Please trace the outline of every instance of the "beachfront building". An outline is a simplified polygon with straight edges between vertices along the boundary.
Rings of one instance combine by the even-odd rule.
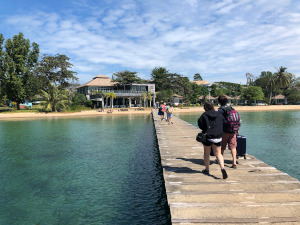
[[[117,83],[112,81],[110,78],[104,75],[98,75],[88,82],[84,84],[77,87],[78,93],[85,95],[88,100],[92,100],[96,104],[97,108],[109,107],[109,102],[107,98],[105,100],[105,94],[108,93],[113,92],[116,97],[113,101],[113,107],[117,108],[132,107],[142,107],[144,102],[143,95],[149,91],[150,91],[152,98],[151,102],[147,98],[147,105],[154,106],[155,100],[155,84],[128,84],[121,86],[117,85]]]
[[[184,102],[184,97],[180,95],[176,94],[173,94],[172,103],[176,106],[178,106],[180,103],[182,105]]]
[[[245,105],[246,103],[247,102],[243,99],[241,99],[241,96],[234,96],[236,97],[232,97],[231,102],[232,104],[239,105]]]
[[[206,101],[209,101],[215,104],[216,102],[217,104],[217,98],[214,97],[210,95],[206,96]],[[197,98],[201,101],[204,101],[205,97],[204,96],[200,96]]]
[[[280,95],[277,95],[273,97],[272,96],[272,100],[274,101],[274,104],[281,104],[286,105],[287,103],[287,99],[284,95],[278,94]]]

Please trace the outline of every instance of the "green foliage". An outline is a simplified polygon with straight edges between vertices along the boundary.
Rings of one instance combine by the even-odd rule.
[[[194,81],[196,81],[203,80],[200,74],[199,73],[195,73],[197,74],[194,74]]]
[[[52,85],[57,86],[61,86],[62,88],[66,88],[72,85],[75,80],[79,79],[75,76],[76,72],[70,70],[68,70],[74,66],[68,61],[71,59],[64,55],[57,54],[54,56],[44,54],[35,71],[36,75],[38,76],[39,80],[41,83],[42,89],[46,91]]]
[[[294,85],[297,81],[296,76],[286,71],[288,69],[285,67],[281,67],[273,74],[269,71],[265,71],[261,72],[261,75],[252,83],[256,86],[258,86],[262,88],[265,98],[268,99],[269,104],[272,104],[272,97],[285,92],[288,89]]]
[[[192,90],[191,84],[188,78],[176,73],[169,73],[169,71],[162,67],[157,67],[159,68],[154,68],[152,71],[151,76],[155,85],[156,90],[159,92],[171,89],[175,93],[179,95],[185,96],[189,96],[191,94]],[[160,98],[165,98],[162,94]]]
[[[77,93],[73,96],[72,101],[72,102],[79,105],[83,105],[86,100],[86,98],[84,94],[79,94]]]
[[[167,89],[167,84],[168,80],[169,72],[168,70],[162,67],[157,67],[152,70],[151,75],[152,79],[155,84],[155,87],[157,91],[162,91]]]
[[[211,90],[211,96],[215,96],[215,97],[225,94],[224,92],[224,88],[223,88],[216,84],[212,84],[210,88]]]
[[[293,76],[290,72],[289,74],[286,70],[288,69],[285,67],[280,67],[276,73],[273,75],[275,75],[275,79],[276,85],[278,88],[284,89],[288,87],[291,82]]]
[[[188,95],[188,99],[189,99],[191,103],[195,104],[200,100],[198,99],[200,96],[204,96],[204,97],[209,95],[209,92],[208,87],[204,86],[200,86],[195,83],[191,83],[191,90],[192,90],[189,96]]]
[[[262,100],[264,99],[264,95],[262,91],[262,88],[257,86],[250,86],[248,87],[244,89],[243,88],[242,94],[242,98],[246,100],[249,104],[254,102],[256,100]]]
[[[24,34],[20,33],[16,35],[11,39],[7,39],[4,45],[4,40],[3,35],[0,35],[0,81],[2,88],[2,95],[6,95],[8,99],[15,101],[18,105],[22,102],[27,98],[31,97],[37,93],[36,80],[33,74],[33,70],[38,60],[39,54],[39,46],[34,42],[31,47],[29,40],[24,38]],[[3,44],[5,48],[5,52],[3,49]]]
[[[300,94],[299,93],[297,94],[290,94],[287,98],[288,104],[294,104],[298,103],[299,105],[300,99]]]
[[[110,103],[112,109],[113,107],[113,99],[117,97],[116,96],[114,92],[110,92],[105,94],[105,98],[109,99],[110,97],[111,105]]]
[[[60,86],[49,85],[48,87],[48,91],[41,90],[41,94],[42,96],[46,101],[46,103],[44,109],[46,111],[52,111],[57,112],[58,110],[60,111],[65,108],[66,104],[69,103],[69,99],[67,90],[64,89]]]
[[[146,104],[145,104],[147,97],[147,93],[143,92],[141,95],[141,99],[142,98],[144,103],[144,107],[146,107]]]
[[[284,94],[287,98],[288,104],[295,104],[300,101],[300,89],[297,88],[297,86],[292,86],[294,87],[288,88],[288,89],[284,91]]]
[[[170,89],[166,90],[165,90],[158,92],[156,97],[157,101],[162,102],[171,102],[173,97],[173,91]]]
[[[113,73],[113,77],[112,81],[118,83],[118,85],[123,86],[126,84],[139,83],[141,83],[142,80],[138,77],[136,76],[137,72],[133,72],[126,70],[125,71],[121,71]]]

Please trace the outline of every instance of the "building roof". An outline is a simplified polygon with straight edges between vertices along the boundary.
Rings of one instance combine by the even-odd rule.
[[[184,98],[184,97],[177,94],[173,94],[173,97],[180,98]]]
[[[272,97],[272,99],[283,99],[287,98],[283,95],[279,94],[279,95]]]
[[[210,82],[203,80],[199,80],[195,81],[189,81],[192,83],[196,83],[198,85],[210,85]]]
[[[212,96],[207,96],[206,95],[207,99],[211,100],[215,100],[216,98]],[[199,96],[198,99],[202,100],[203,98],[204,100],[204,96]]]
[[[227,95],[223,95],[229,100],[235,99],[234,98]]]
[[[95,77],[94,76],[93,80],[90,81],[77,87],[78,88],[88,86],[113,86],[117,83],[116,82],[112,82],[110,78],[104,75],[99,75]]]

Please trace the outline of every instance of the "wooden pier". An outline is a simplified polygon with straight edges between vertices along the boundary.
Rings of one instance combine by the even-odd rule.
[[[247,159],[241,158],[238,159],[238,169],[229,168],[232,164],[230,151],[226,149],[224,154],[225,162],[225,167],[228,174],[228,179],[222,179],[222,175],[218,164],[215,163],[215,157],[211,157],[210,175],[205,175],[200,172],[204,169],[203,152],[203,146],[195,140],[195,136],[200,130],[192,125],[175,117],[173,119],[174,124],[169,125],[165,120],[161,121],[160,117],[157,115],[157,111],[153,111],[153,118],[157,136],[160,151],[168,203],[170,208],[172,224],[224,224],[228,225],[239,224],[274,224],[293,225],[300,224],[300,182],[296,179],[272,167],[250,155],[247,155]]]

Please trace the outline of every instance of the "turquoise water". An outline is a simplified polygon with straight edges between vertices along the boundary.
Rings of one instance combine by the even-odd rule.
[[[19,121],[0,121],[0,191],[0,224],[98,224],[167,224],[170,218],[162,175],[159,153],[152,120],[149,116],[123,116],[84,118],[37,120]]]
[[[284,172],[300,180],[300,172],[299,168],[300,154],[300,111],[286,111],[282,112],[274,111],[270,111],[266,112],[239,112],[242,120],[242,125],[240,128],[240,134],[247,136],[247,153]],[[180,118],[192,124],[197,127],[197,121],[201,113],[189,114],[175,114]]]

